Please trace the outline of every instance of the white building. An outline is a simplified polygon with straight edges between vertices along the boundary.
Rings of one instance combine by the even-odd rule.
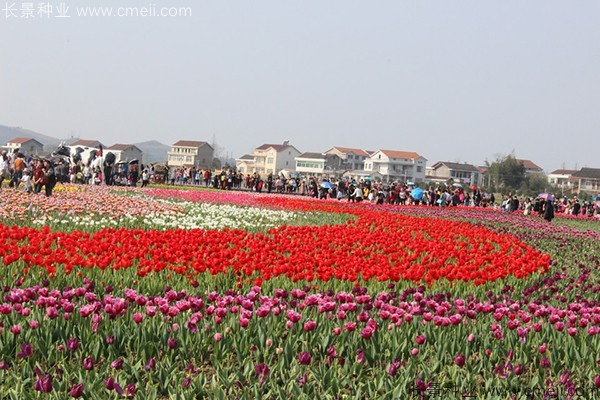
[[[439,161],[431,166],[426,168],[426,175],[428,180],[442,182],[452,179],[455,183],[464,183],[468,185],[480,185],[480,173],[478,168],[473,165],[465,163],[456,163],[443,161]]]
[[[168,157],[168,165],[171,167],[193,166],[204,169],[211,168],[214,156],[214,149],[207,142],[201,141],[180,140],[172,145],[171,150],[167,153]]]
[[[553,185],[559,187],[563,191],[569,190],[573,188],[575,182],[571,179],[572,175],[578,170],[557,169],[548,174],[548,182]]]
[[[8,141],[4,147],[9,153],[15,151],[13,150],[18,150],[25,155],[38,155],[43,153],[43,144],[37,140],[32,138],[16,138]]]
[[[397,181],[402,182],[406,182],[410,181],[417,182],[425,182],[426,163],[427,159],[420,155],[414,152],[410,152],[389,150],[378,150],[365,160],[365,172],[377,172],[382,175],[384,181],[389,182]]]
[[[282,170],[292,171],[296,166],[295,158],[301,154],[294,146],[290,145],[288,141],[286,141],[282,144],[264,144],[256,148],[251,154],[254,160],[253,172],[263,175],[273,174],[276,175]]]
[[[116,155],[116,162],[128,162],[137,159],[141,164],[143,153],[143,151],[136,146],[132,144],[115,144],[110,147],[106,150]]]
[[[347,170],[341,166],[343,165],[341,158],[336,154],[319,153],[311,152],[306,152],[295,158],[296,163],[295,168],[297,173],[306,176],[314,176],[330,178],[336,178]]]
[[[238,159],[236,159],[236,167],[237,171],[243,174],[249,174],[253,172],[254,172],[254,158],[252,155],[246,154],[244,155]]]
[[[102,147],[103,149],[106,148],[100,141],[96,140],[85,140],[79,139],[81,140],[77,140],[74,142],[70,143],[70,146],[79,146],[83,147],[96,148],[96,149]]]

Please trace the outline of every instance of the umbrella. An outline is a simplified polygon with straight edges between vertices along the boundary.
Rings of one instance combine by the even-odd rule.
[[[453,187],[462,188],[462,184],[458,183],[455,183],[452,185]]]
[[[422,199],[423,195],[423,189],[417,187],[417,188],[412,189],[411,194],[411,195],[414,199],[418,200]]]
[[[546,193],[541,193],[536,197],[541,198],[547,200],[554,200],[554,196],[552,194]]]
[[[131,165],[134,164],[138,164],[139,162],[139,160],[137,159],[133,159],[127,163]]]
[[[415,183],[411,181],[408,181],[407,184],[409,186],[415,186]]]
[[[473,191],[477,191],[478,189],[476,185],[471,185],[470,187]]]
[[[331,182],[327,181],[321,183],[321,187],[329,189],[330,188],[334,186]]]
[[[372,180],[372,177],[367,176],[362,179],[366,180]]]

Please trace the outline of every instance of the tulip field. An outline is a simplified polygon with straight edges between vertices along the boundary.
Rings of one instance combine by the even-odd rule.
[[[159,188],[111,188],[95,186],[59,185],[51,198],[10,189],[0,190],[0,399],[118,399],[487,399],[600,398],[600,221],[557,217],[551,224],[539,217],[486,209],[379,205],[240,192]]]

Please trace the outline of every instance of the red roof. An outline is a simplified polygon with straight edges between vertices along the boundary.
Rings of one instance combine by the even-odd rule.
[[[360,149],[351,148],[339,147],[333,147],[333,149],[335,149],[341,152],[342,153],[353,153],[357,155],[366,156],[366,157],[370,155],[365,151]]]
[[[14,138],[16,139],[9,140],[8,143],[11,143],[22,144],[35,139],[31,138]]]
[[[418,153],[414,152],[395,151],[391,150],[379,150],[387,156],[391,158],[415,159],[421,157]]]
[[[202,146],[207,145],[211,147],[207,142],[203,141],[202,141],[181,140],[173,144],[173,146],[186,147],[191,147],[195,148],[202,147]]]
[[[520,163],[524,166],[526,170],[542,172],[544,170],[530,160],[516,159],[516,161]]]

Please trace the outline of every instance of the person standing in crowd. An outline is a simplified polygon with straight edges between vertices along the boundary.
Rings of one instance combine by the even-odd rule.
[[[9,171],[9,164],[8,157],[6,151],[3,151],[0,155],[0,189],[5,178],[9,178],[10,180]]]
[[[141,187],[147,187],[149,183],[149,172],[147,168],[145,168],[142,173],[142,183]]]
[[[37,161],[33,174],[34,186],[34,193],[37,194],[41,192],[41,189],[44,185],[44,169],[42,161]]]
[[[526,198],[525,202],[524,200],[523,210],[524,210],[523,212],[525,216],[530,215],[531,211],[533,206],[530,198]]]
[[[44,178],[43,180],[45,188],[45,194],[48,198],[52,195],[52,191],[56,183],[56,176],[54,168],[49,160],[44,160]]]
[[[573,201],[572,210],[572,215],[577,216],[580,214],[581,210],[581,206],[577,197],[574,197]]]
[[[24,157],[22,153],[17,153],[16,158],[14,161],[14,170],[13,174],[12,179],[15,189],[18,189],[19,185],[21,182],[23,175],[24,170],[26,166]]]
[[[354,199],[351,201],[356,202],[361,202],[363,198],[363,189],[358,184],[354,190],[352,197]]]
[[[28,169],[23,170],[23,175],[20,181],[24,183],[25,189],[25,191],[30,195],[33,191],[31,175]]]
[[[554,206],[552,201],[549,197],[545,202],[544,219],[548,221],[549,222],[551,222],[554,217]]]

